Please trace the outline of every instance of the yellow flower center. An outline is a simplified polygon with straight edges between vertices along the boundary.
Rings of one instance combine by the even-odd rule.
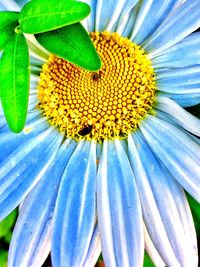
[[[47,63],[43,65],[38,93],[39,101],[38,107],[42,109],[44,114],[52,125],[59,127],[60,131],[65,132],[66,136],[78,140],[84,139],[87,140],[95,140],[100,143],[105,139],[123,138],[136,129],[141,120],[153,105],[155,92],[155,76],[150,62],[145,53],[141,48],[127,39],[120,36],[116,33],[91,33],[91,37],[98,53],[102,61],[102,69],[95,73],[87,71],[68,62],[56,56],[51,55]]]

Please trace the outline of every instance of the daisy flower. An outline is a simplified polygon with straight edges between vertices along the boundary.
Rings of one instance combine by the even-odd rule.
[[[195,230],[191,213],[184,191],[185,190],[200,202],[200,153],[199,145],[200,125],[199,120],[182,108],[192,106],[200,102],[200,32],[195,32],[200,26],[200,0],[194,0],[85,0],[91,7],[91,15],[83,22],[102,60],[102,69],[95,73],[84,70],[54,55],[50,55],[35,41],[31,40],[28,45],[32,51],[32,67],[31,88],[27,123],[22,133],[14,134],[9,131],[1,109],[0,128],[0,220],[4,218],[20,204],[20,210],[10,246],[8,267],[40,267],[51,250],[52,267],[87,267],[94,266],[101,252],[103,256],[106,267],[142,267],[145,248],[156,266],[185,267],[198,267],[197,244]],[[15,1],[1,1],[1,9],[15,10],[26,1]]]

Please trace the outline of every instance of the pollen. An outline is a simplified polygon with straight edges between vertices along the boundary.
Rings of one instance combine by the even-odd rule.
[[[126,138],[128,134],[137,129],[139,124],[152,107],[155,99],[155,75],[150,61],[142,48],[129,40],[120,36],[116,33],[110,33],[106,32],[100,33],[95,32],[90,34],[91,38],[98,53],[102,61],[102,68],[96,72],[91,72],[78,67],[67,61],[54,55],[50,55],[48,62],[43,65],[42,71],[38,88],[38,94],[39,102],[37,107],[41,109],[43,113],[51,124],[58,127],[61,132],[64,132],[66,137],[72,138],[78,141],[83,139],[88,140],[94,140],[101,142],[106,139],[122,138]]]

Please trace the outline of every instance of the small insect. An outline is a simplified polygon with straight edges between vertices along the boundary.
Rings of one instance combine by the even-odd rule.
[[[98,81],[101,77],[101,73],[95,73],[92,75],[92,79],[95,81]]]
[[[79,135],[84,136],[89,134],[92,130],[92,126],[90,125],[88,126],[86,126],[78,132]]]

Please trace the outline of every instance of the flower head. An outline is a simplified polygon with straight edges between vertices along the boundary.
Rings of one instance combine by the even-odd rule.
[[[71,266],[76,267],[94,266],[101,251],[105,262],[106,267],[138,267],[143,265],[144,248],[148,252],[156,266],[189,267],[198,267],[196,236],[190,209],[183,189],[189,192],[196,200],[200,202],[200,150],[199,145],[200,125],[199,120],[182,108],[200,103],[200,58],[199,54],[200,36],[199,32],[193,33],[200,25],[199,0],[140,1],[105,1],[87,0],[91,7],[91,14],[84,23],[102,60],[102,69],[95,73],[83,70],[54,55],[50,55],[33,40],[28,44],[32,50],[32,78],[27,125],[21,134],[14,135],[8,130],[1,110],[0,127],[0,219],[2,219],[21,203],[18,219],[14,231],[10,248],[8,266],[41,266],[50,251],[53,267]]]

